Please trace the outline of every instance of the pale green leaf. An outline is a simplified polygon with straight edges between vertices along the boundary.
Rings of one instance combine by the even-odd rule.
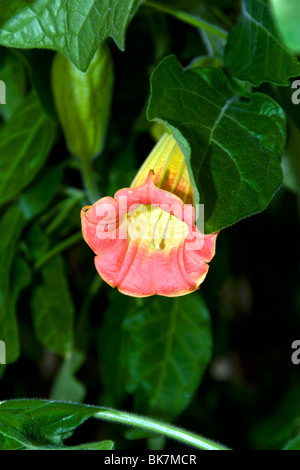
[[[86,388],[83,383],[79,381],[75,374],[79,370],[83,363],[85,359],[85,355],[83,353],[73,350],[68,356],[61,365],[51,389],[50,396],[51,400],[69,401],[82,403],[86,394]]]

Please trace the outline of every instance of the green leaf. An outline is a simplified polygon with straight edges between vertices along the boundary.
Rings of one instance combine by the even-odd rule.
[[[55,124],[44,113],[34,92],[30,92],[25,98],[21,107],[13,115],[1,130],[0,135],[0,154],[6,156],[0,160],[0,204],[7,202],[16,195],[33,180],[39,170],[44,163],[54,143],[55,131]]]
[[[283,450],[300,450],[300,436],[297,436],[297,437],[288,442],[285,446]]]
[[[22,50],[18,49],[14,49],[15,54],[17,54],[27,68],[29,80],[32,88],[34,89],[38,96],[43,109],[50,119],[57,121],[58,120],[52,93],[50,92],[51,88],[51,68],[53,57],[53,51],[48,51],[36,49],[26,49]]]
[[[125,314],[133,304],[132,298],[125,297],[117,291],[111,290],[109,298],[109,306],[105,311],[99,334],[97,343],[99,355],[99,362],[101,373],[101,378],[108,394],[112,402],[113,406],[117,406],[122,402],[126,395],[125,386],[125,380],[124,373],[122,344],[124,333],[122,330],[122,322]]]
[[[0,106],[0,113],[6,122],[8,120],[21,104],[26,93],[26,71],[23,63],[16,55],[7,49],[1,47],[0,52],[0,77],[4,82],[6,86],[6,104]]]
[[[249,216],[264,210],[283,181],[280,160],[284,149],[286,134],[286,122],[284,113],[278,104],[269,97],[261,93],[253,93],[247,98],[238,96],[233,93],[223,71],[212,67],[204,67],[185,71],[173,55],[162,61],[152,75],[151,82],[152,91],[148,109],[148,119],[164,123],[171,129],[185,156],[194,190],[195,204],[199,201],[204,204],[205,232],[215,232]]]
[[[93,416],[100,408],[68,403],[53,402],[49,402],[41,400],[14,400],[10,401],[5,401],[0,403],[0,450],[16,449],[47,450],[47,449],[58,450],[78,449],[111,450],[114,444],[110,441],[104,441],[96,443],[90,443],[72,447],[63,446],[63,440],[71,435],[75,429],[89,418]]]
[[[5,317],[0,327],[0,338],[6,343],[6,363],[15,362],[19,356],[20,352],[19,341],[19,328],[16,316],[18,298],[22,290],[30,284],[31,277],[31,273],[29,268],[25,261],[21,258],[17,257],[12,268],[11,277],[11,283],[9,293],[9,298],[7,298],[7,309],[5,313]]]
[[[238,24],[230,30],[224,53],[224,59],[226,67],[231,75],[245,81],[250,81],[255,87],[265,82],[272,82],[281,85],[289,85],[289,77],[294,77],[300,75],[300,64],[283,43],[275,25],[273,19],[270,9],[264,0],[242,0],[242,11]]]
[[[77,402],[81,403],[83,401],[86,394],[86,387],[77,379],[75,375],[82,365],[85,359],[85,355],[78,351],[73,351],[68,356],[63,362],[55,378],[50,394],[50,399],[55,400]]]
[[[59,257],[57,257],[46,264],[41,270],[42,284],[37,287],[33,293],[31,304],[35,329],[37,337],[44,346],[60,356],[65,357],[72,351],[74,339],[73,336],[73,326],[74,308],[67,281],[64,271],[63,260]]]
[[[63,172],[62,166],[56,165],[44,169],[38,176],[37,180],[35,181],[20,194],[20,206],[25,218],[29,220],[38,215],[46,209],[53,197],[62,178]]]
[[[300,53],[300,31],[299,27],[300,9],[300,2],[297,0],[271,0],[271,5],[273,12],[274,18],[279,30],[286,45],[292,52],[296,54]]]
[[[30,227],[26,232],[26,234],[22,241],[21,247],[25,253],[27,259],[32,263],[33,263],[46,253],[49,248],[50,243],[49,239],[40,226],[37,222],[30,226]]]
[[[4,374],[6,370],[6,368],[7,366],[3,364],[0,364],[0,380]]]
[[[295,125],[291,119],[289,121],[289,126],[288,141],[282,161],[282,165],[284,176],[284,186],[291,191],[299,195],[300,195],[300,156],[299,152],[300,146],[300,132],[299,128]]]
[[[53,450],[112,450],[114,449],[114,445],[113,441],[111,441],[105,440],[107,441],[103,441],[92,443],[88,443],[75,446],[64,446],[57,448],[59,447],[53,447]]]
[[[0,339],[6,343],[6,362],[8,363],[16,361],[19,355],[19,340],[18,327],[16,319],[16,304],[19,293],[28,283],[29,279],[29,274],[28,269],[23,260],[14,259],[19,238],[25,225],[25,220],[19,207],[17,205],[9,208],[3,216],[0,222]],[[12,266],[14,266],[14,270],[12,272]]]
[[[101,43],[108,37],[112,37],[120,49],[124,51],[125,43],[125,34],[128,25],[143,0],[73,0],[69,2],[62,0],[31,0],[29,5],[27,0],[12,2],[8,5],[6,0],[0,0],[0,43],[6,46],[18,48],[37,48],[52,49],[62,53],[72,61],[80,70],[85,71]]]
[[[212,338],[210,324],[210,315],[200,295],[196,294],[172,299],[161,298],[145,300],[140,308],[133,308],[126,314],[123,324],[124,335],[123,352],[124,363],[128,370],[127,391],[134,394],[138,404],[143,402],[143,413],[148,413],[168,419],[174,418],[185,409],[191,400],[201,381],[204,372],[211,358],[212,346]]]
[[[283,449],[284,446],[295,438],[300,435],[300,403],[298,399],[300,383],[298,372],[288,378],[288,383],[285,383],[284,390],[275,406],[266,408],[265,412],[261,412],[260,416],[255,420],[251,424],[249,432],[249,438],[252,447],[258,450],[262,450],[266,449],[271,450]]]
[[[52,448],[61,449],[64,439],[70,437],[75,429],[89,418],[93,417],[107,421],[123,423],[147,430],[176,439],[181,442],[191,445],[199,449],[214,450],[224,450],[228,448],[190,432],[186,431],[172,425],[158,422],[151,419],[120,411],[114,409],[74,403],[58,402],[42,400],[24,400],[10,400],[0,402],[0,449],[43,449]],[[112,442],[104,441],[108,449],[112,449]],[[98,450],[100,444],[88,443],[89,448],[97,446]]]

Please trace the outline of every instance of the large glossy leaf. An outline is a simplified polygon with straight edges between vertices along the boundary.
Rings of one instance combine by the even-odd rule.
[[[114,447],[112,441],[105,441],[94,443],[83,444],[75,447],[68,447],[63,444],[63,440],[71,436],[74,430],[85,421],[101,409],[99,408],[69,403],[55,402],[49,402],[41,400],[14,400],[10,401],[5,401],[0,403],[0,450],[14,449],[43,450],[70,450],[75,449],[82,450],[86,449],[91,450],[110,450]]]
[[[131,309],[126,315],[123,323],[124,337],[124,363],[128,371],[127,388],[128,392],[135,394],[140,402],[143,396],[143,413],[147,412],[167,419],[173,418],[186,408],[200,383],[211,356],[212,342],[209,313],[204,303],[198,293],[174,299],[158,298],[146,299],[141,307]]]
[[[64,271],[63,261],[60,257],[56,257],[41,269],[42,283],[34,291],[31,303],[34,323],[37,337],[45,347],[65,358],[72,350],[74,340],[73,335],[73,326],[74,308],[67,281]]]
[[[242,98],[234,94],[222,70],[211,67],[202,67],[185,71],[174,56],[170,56],[161,62],[152,76],[151,82],[152,90],[148,110],[148,119],[165,123],[172,131],[185,155],[194,190],[196,204],[199,200],[204,205],[205,227],[206,232],[214,232],[230,225],[246,217],[261,211],[267,206],[282,182],[280,159],[284,151],[286,122],[284,113],[278,104],[269,97],[261,93],[253,93],[247,98]]]
[[[3,216],[0,222],[0,339],[6,343],[6,363],[14,362],[19,357],[19,337],[15,309],[18,296],[22,288],[27,285],[29,275],[27,267],[22,260],[16,262],[15,255],[19,238],[25,225],[25,220],[18,206],[17,205],[9,208]],[[14,265],[13,273],[11,269]]]
[[[240,18],[238,24],[230,30],[224,54],[225,64],[231,75],[235,76],[241,80],[249,81],[256,86],[264,82],[272,82],[282,85],[289,85],[289,77],[294,77],[300,74],[300,64],[297,60],[290,52],[282,41],[277,29],[274,23],[271,11],[265,0],[242,0],[242,9]]]
[[[66,56],[79,68],[84,72],[87,68],[101,42],[107,38],[112,37],[120,49],[124,50],[126,29],[130,21],[143,0],[73,0],[69,2],[62,0],[48,0],[14,1],[9,3],[5,0],[0,0],[0,43],[6,46],[21,48],[40,48],[53,49],[62,53]]]
[[[33,180],[39,170],[44,163],[53,145],[55,136],[55,123],[46,116],[43,111],[35,93],[31,92],[24,100],[21,107],[17,110],[1,130],[0,137],[0,204],[2,204],[16,195]]]

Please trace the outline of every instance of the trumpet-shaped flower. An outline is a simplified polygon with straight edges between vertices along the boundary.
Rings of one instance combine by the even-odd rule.
[[[193,192],[184,158],[179,146],[172,136],[165,134],[155,147],[136,176],[131,187],[119,190],[114,197],[104,197],[91,206],[84,207],[81,212],[83,237],[96,255],[95,260],[96,269],[102,278],[113,287],[118,287],[119,291],[125,294],[137,297],[145,297],[157,294],[170,297],[184,295],[197,289],[204,279],[208,270],[208,263],[214,255],[217,234],[203,235],[195,225],[195,212],[191,203],[193,199]]]

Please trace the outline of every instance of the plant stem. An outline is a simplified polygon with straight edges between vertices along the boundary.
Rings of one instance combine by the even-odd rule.
[[[187,13],[180,10],[176,10],[168,7],[161,4],[146,0],[143,5],[157,10],[167,14],[176,18],[179,20],[197,28],[200,28],[206,31],[214,34],[219,37],[223,39],[227,39],[227,33],[226,31],[199,18],[197,18]]]
[[[96,184],[94,172],[91,160],[90,158],[80,159],[81,163],[82,175],[84,184],[88,198],[91,204],[92,203],[93,203],[99,199],[100,197]]]
[[[50,250],[35,263],[34,268],[35,270],[39,270],[42,267],[48,262],[55,257],[65,250],[69,248],[78,242],[82,239],[82,232],[80,231],[72,235],[55,246]]]
[[[102,411],[95,413],[94,417],[108,421],[121,423],[152,431],[156,434],[160,434],[203,450],[228,450],[228,448],[224,446],[209,440],[191,432],[179,428],[173,425],[168,424],[156,421],[149,418],[143,417],[128,413],[114,410],[104,409]]]

